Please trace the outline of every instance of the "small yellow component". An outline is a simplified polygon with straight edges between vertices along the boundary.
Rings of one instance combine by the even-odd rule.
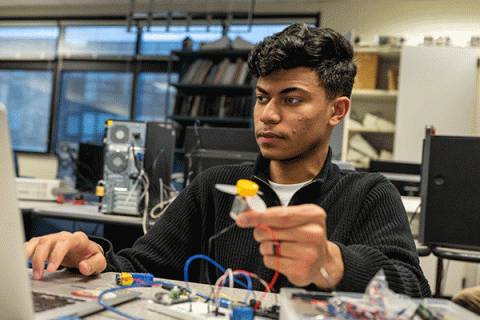
[[[103,186],[98,185],[96,188],[96,196],[103,197],[105,194],[105,187]]]
[[[113,124],[113,120],[107,120],[107,125],[110,126]]]
[[[239,181],[238,179],[236,186],[238,196],[239,195],[245,197],[252,197],[256,195],[259,188],[258,184],[252,181],[244,179],[240,179]]]
[[[132,275],[128,273],[124,272],[122,272],[121,275],[118,275],[117,273],[116,280],[117,285],[129,285],[133,283],[134,281],[134,279]]]

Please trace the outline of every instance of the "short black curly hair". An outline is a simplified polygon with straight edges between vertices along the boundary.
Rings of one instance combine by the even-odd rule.
[[[312,27],[302,24],[293,24],[280,32],[266,38],[255,46],[250,54],[248,61],[250,73],[255,77],[265,77],[274,71],[282,69],[286,70],[298,67],[309,67],[316,71],[319,79],[319,84],[324,88],[328,101],[342,95],[350,98],[357,69],[354,59],[353,46],[340,34],[332,29]]]

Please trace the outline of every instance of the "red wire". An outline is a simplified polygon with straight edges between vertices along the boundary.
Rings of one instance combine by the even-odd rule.
[[[267,292],[271,290],[277,279],[279,275],[280,263],[280,255],[279,242],[276,237],[273,231],[268,227],[264,225],[259,225],[258,227],[265,230],[270,233],[271,236],[276,245],[276,249],[277,263],[275,273],[268,287],[264,292],[254,307],[255,312],[257,310],[261,302],[261,301],[265,296]]]

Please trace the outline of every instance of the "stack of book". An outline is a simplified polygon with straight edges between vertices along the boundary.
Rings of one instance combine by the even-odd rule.
[[[188,95],[178,91],[176,98],[174,112],[174,116],[197,117],[235,118],[241,118],[246,119],[250,117],[253,104],[253,95],[244,96],[208,95]]]
[[[246,83],[248,79],[248,66],[247,62],[238,57],[235,61],[231,61],[227,58],[223,59],[220,63],[215,64],[212,60],[200,58],[194,61],[190,66],[181,81],[181,84],[213,85],[242,85]]]

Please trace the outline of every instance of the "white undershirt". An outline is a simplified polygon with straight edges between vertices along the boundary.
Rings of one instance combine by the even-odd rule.
[[[295,193],[297,191],[305,185],[310,182],[310,181],[294,184],[278,184],[273,182],[269,180],[268,182],[272,188],[278,196],[281,202],[282,206],[286,207]]]

